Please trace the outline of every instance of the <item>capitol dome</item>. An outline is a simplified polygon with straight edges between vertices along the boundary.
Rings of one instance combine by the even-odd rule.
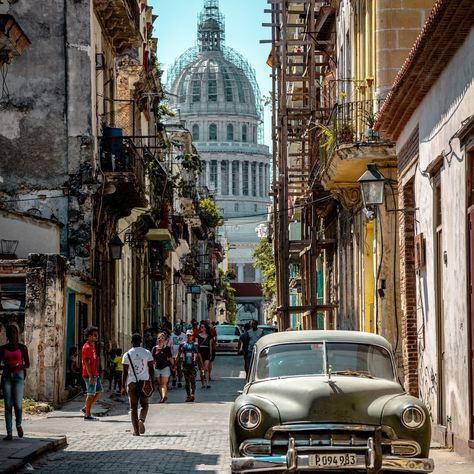
[[[218,0],[205,0],[203,9],[199,17],[197,46],[189,49],[177,59],[168,72],[167,83],[173,107],[178,111],[180,118],[192,133],[193,141],[203,161],[203,171],[200,184],[212,192],[224,218],[242,217],[258,213],[265,214],[269,202],[270,162],[269,148],[263,144],[263,111],[260,92],[253,69],[241,54],[224,44],[225,37],[224,18],[219,9]]]

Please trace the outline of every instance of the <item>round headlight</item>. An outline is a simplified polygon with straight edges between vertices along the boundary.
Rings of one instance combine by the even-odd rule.
[[[401,416],[401,420],[406,427],[410,429],[416,429],[421,427],[425,422],[426,416],[423,410],[416,406],[412,406],[405,408]]]
[[[261,412],[257,407],[250,405],[242,407],[239,411],[237,416],[238,422],[241,427],[246,430],[252,430],[259,426],[261,422],[262,417]]]

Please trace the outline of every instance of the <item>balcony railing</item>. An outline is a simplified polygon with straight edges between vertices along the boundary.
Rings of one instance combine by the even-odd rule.
[[[99,137],[100,147],[100,160],[101,170],[105,173],[133,173],[140,182],[144,182],[145,174],[143,159],[141,155],[136,148],[132,139],[127,137]]]
[[[375,121],[375,117],[383,102],[383,99],[365,101],[349,102],[335,105],[328,120],[325,124],[314,125],[320,138],[320,159],[317,166],[320,171],[323,168],[334,150],[344,144],[379,144],[385,142],[373,128]]]

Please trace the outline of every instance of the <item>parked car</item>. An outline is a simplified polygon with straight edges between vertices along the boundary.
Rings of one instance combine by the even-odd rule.
[[[344,471],[370,473],[394,471],[429,473],[434,469],[433,460],[429,458],[431,430],[429,412],[420,400],[405,393],[397,378],[391,346],[383,337],[374,334],[348,331],[292,331],[272,334],[262,338],[255,344],[248,380],[241,395],[236,399],[231,410],[230,427],[231,473],[273,472],[307,472]]]
[[[263,335],[271,334],[277,332],[278,332],[278,330],[277,326],[271,325],[258,325],[258,328],[261,328],[263,331]]]
[[[225,351],[238,352],[238,345],[241,332],[239,327],[236,325],[223,324],[215,326],[217,334],[217,351]]]

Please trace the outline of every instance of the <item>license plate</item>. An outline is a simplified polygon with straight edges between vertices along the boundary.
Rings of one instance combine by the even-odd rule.
[[[337,454],[323,454],[309,455],[309,467],[330,468],[335,468],[340,467],[353,466],[357,464],[357,455],[350,453],[341,453]]]

